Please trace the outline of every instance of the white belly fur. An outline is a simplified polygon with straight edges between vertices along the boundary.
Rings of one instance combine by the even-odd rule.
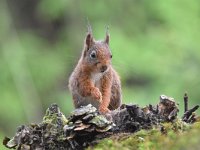
[[[95,87],[99,88],[100,91],[101,88],[100,81],[104,74],[102,73],[93,73],[95,74],[91,74],[91,78],[95,86]]]

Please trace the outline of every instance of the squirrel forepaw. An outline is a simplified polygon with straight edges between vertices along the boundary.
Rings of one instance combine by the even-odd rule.
[[[100,107],[99,110],[99,112],[103,114],[110,113],[111,112],[108,108]]]
[[[101,104],[102,100],[102,95],[99,89],[98,88],[94,88],[91,92],[92,97],[96,100],[98,100]]]

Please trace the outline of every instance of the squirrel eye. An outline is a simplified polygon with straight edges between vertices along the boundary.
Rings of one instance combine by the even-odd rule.
[[[110,59],[111,58],[114,56],[110,55]]]
[[[96,59],[96,53],[97,52],[93,51],[92,52],[90,55],[90,57],[94,59],[95,57]]]

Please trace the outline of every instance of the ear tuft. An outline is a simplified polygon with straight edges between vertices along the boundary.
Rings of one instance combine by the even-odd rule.
[[[88,29],[85,41],[86,49],[87,50],[90,48],[94,40],[93,41],[92,28],[90,24],[88,19],[87,18],[88,23],[87,27],[87,31]]]
[[[107,25],[106,30],[106,32],[105,43],[109,45],[110,36],[109,31],[109,27]]]

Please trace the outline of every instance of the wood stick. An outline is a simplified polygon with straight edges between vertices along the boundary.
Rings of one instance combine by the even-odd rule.
[[[188,112],[188,96],[186,92],[184,95],[184,114],[187,110]]]
[[[195,106],[184,113],[183,118],[182,116],[183,121],[186,121],[187,123],[187,121],[194,111],[195,112],[199,107],[199,105],[197,105]]]

